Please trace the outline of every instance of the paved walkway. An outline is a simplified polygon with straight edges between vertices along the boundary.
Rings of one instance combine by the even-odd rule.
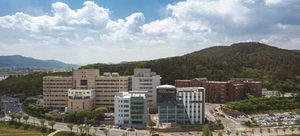
[[[48,135],[48,136],[52,136],[61,131],[62,130],[57,130],[53,132]]]

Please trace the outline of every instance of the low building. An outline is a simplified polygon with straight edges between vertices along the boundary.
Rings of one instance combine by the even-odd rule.
[[[148,93],[147,91],[131,91],[127,92],[121,92],[115,93],[114,101],[115,109],[115,124],[119,125],[123,127],[132,128],[145,128],[147,124],[148,118],[148,105],[147,101]]]
[[[224,103],[228,101],[236,101],[242,99],[244,96],[249,95],[253,95],[256,97],[261,97],[262,95],[262,82],[254,81],[252,80],[254,79],[244,78],[232,78],[228,81],[227,82],[221,81],[210,81],[206,79],[208,78],[193,78],[195,79],[187,80],[175,80],[175,86],[178,87],[204,87],[206,92],[205,93],[205,101],[208,102],[213,102]]]

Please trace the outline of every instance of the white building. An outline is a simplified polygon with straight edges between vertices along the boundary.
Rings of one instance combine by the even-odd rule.
[[[160,81],[161,79],[160,75],[156,75],[156,73],[155,72],[151,72],[151,69],[147,68],[136,68],[138,69],[134,69],[134,76],[130,78],[132,78],[132,85],[131,90],[147,91],[148,93],[148,102],[149,112],[157,113],[157,104],[156,87],[160,85]]]
[[[115,93],[114,102],[115,108],[114,106],[115,112],[115,124],[117,124],[121,126],[131,128],[131,127],[138,128],[145,128],[148,120],[147,91],[130,91],[128,92],[119,92]]]
[[[205,115],[205,88],[203,87],[185,87],[183,88],[177,88],[177,92],[178,100],[181,100],[183,103],[186,109],[186,112],[189,117],[191,124],[194,124],[194,122],[198,122],[198,124],[202,124],[204,123]]]

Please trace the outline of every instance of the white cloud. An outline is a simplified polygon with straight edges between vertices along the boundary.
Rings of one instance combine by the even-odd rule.
[[[85,42],[89,41],[93,41],[95,40],[91,37],[87,37],[83,39],[85,40],[83,41],[87,41]]]
[[[111,20],[109,15],[113,13],[109,9],[98,6],[95,2],[89,1],[84,2],[82,8],[76,9],[71,9],[67,4],[60,2],[52,3],[52,9],[53,15],[32,16],[21,12],[10,15],[0,17],[0,54],[6,55],[13,54],[20,54],[26,56],[31,56],[37,58],[46,59],[53,55],[50,59],[56,59],[71,63],[92,62],[119,62],[123,60],[143,60],[181,55],[208,47],[218,45],[228,45],[236,42],[251,41],[258,41],[277,46],[289,48],[299,48],[300,22],[299,14],[300,12],[298,1],[290,0],[265,0],[267,1],[253,0],[188,0],[167,5],[165,9],[169,13],[165,18],[147,23],[144,22],[146,17],[142,12],[129,15],[124,19]],[[277,10],[278,5],[282,10]]]

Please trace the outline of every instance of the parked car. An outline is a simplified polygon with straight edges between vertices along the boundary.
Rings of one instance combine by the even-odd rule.
[[[98,127],[106,127],[106,125],[105,124],[102,124]]]
[[[129,131],[136,131],[132,128],[128,128],[130,129],[126,129]]]
[[[126,128],[124,127],[119,127],[121,128],[119,129],[126,130]]]
[[[106,130],[106,128],[102,127],[100,127],[99,130]]]

